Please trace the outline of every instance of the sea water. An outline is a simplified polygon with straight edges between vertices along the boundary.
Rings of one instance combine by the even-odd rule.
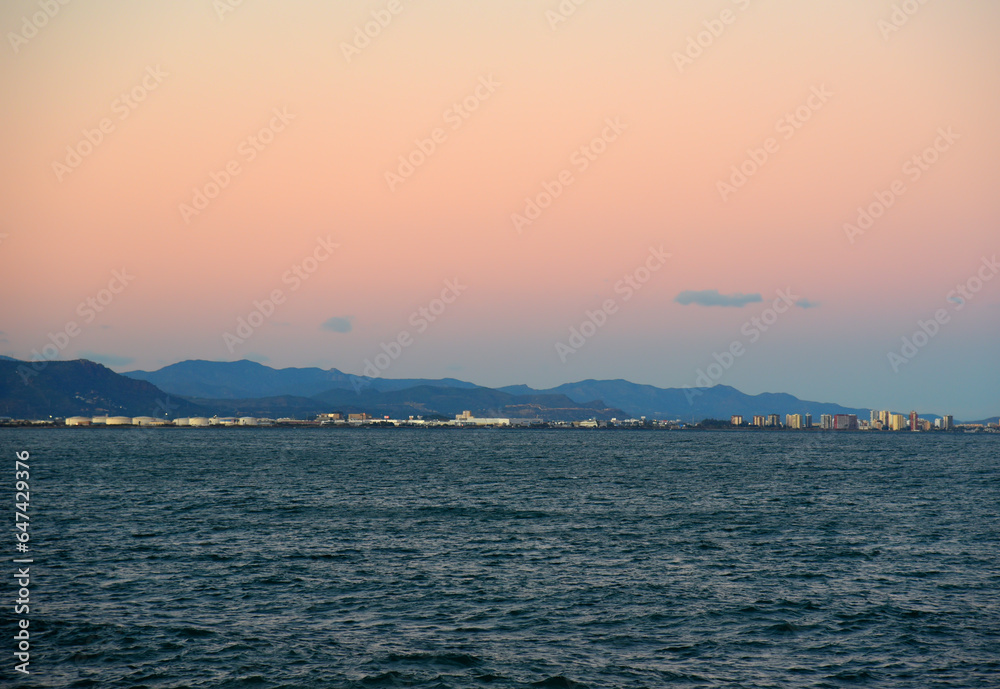
[[[6,564],[1,673],[20,687],[591,687],[1000,687],[1000,437],[982,434],[443,429],[0,429],[13,503],[14,451],[30,452],[31,605],[28,615],[13,614],[15,564]],[[14,672],[16,618],[31,618],[31,675]]]

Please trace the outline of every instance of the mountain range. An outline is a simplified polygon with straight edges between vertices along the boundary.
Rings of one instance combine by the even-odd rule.
[[[698,421],[708,418],[727,419],[732,415],[791,414],[810,413],[816,421],[823,414],[854,414],[866,419],[870,410],[825,402],[805,401],[784,392],[749,395],[725,384],[707,388],[662,388],[619,380],[587,380],[539,390],[523,385],[489,388],[456,379],[386,379],[352,375],[333,368],[273,368],[253,361],[217,362],[198,360],[183,361],[154,371],[137,370],[120,374],[88,360],[29,363],[0,356],[0,416],[31,418],[103,413],[159,416],[210,415],[236,415],[311,418],[321,412],[362,412],[396,418],[415,416],[451,418],[465,409],[480,417],[534,418],[569,420],[641,417]]]
[[[344,373],[336,369],[304,368],[275,369],[253,361],[221,362],[194,360],[170,365],[156,371],[132,371],[122,375],[147,381],[170,393],[194,399],[201,404],[219,404],[219,400],[232,400],[228,407],[246,408],[248,400],[284,396],[296,397],[304,409],[309,405],[300,398],[316,399],[333,406],[362,402],[376,408],[420,408],[423,414],[434,413],[449,415],[468,409],[476,413],[490,411],[492,416],[536,416],[540,413],[514,414],[500,411],[511,408],[567,410],[583,406],[582,412],[601,409],[603,413],[595,416],[642,417],[695,421],[707,418],[728,418],[733,415],[811,413],[817,418],[822,414],[856,414],[867,418],[868,410],[829,403],[804,401],[785,393],[767,393],[751,396],[727,385],[696,389],[662,388],[619,380],[588,380],[547,389],[535,389],[522,384],[492,389],[454,379],[394,379],[372,378]]]
[[[100,364],[85,360],[66,361],[24,362],[4,357],[0,361],[0,417],[39,419],[80,415],[164,416],[203,415],[207,410],[186,400],[170,395],[150,383],[120,375]]]

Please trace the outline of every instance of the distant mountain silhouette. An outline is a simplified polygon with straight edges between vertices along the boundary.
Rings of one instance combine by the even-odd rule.
[[[726,385],[694,389],[653,387],[622,380],[587,380],[543,390],[517,385],[494,389],[455,379],[386,379],[349,375],[336,369],[304,368],[276,369],[247,360],[233,362],[185,361],[154,371],[133,371],[122,375],[87,360],[30,363],[0,356],[0,416],[19,418],[101,414],[163,417],[233,415],[310,418],[321,412],[367,412],[375,417],[441,416],[450,418],[466,409],[481,417],[530,418],[569,420],[645,417],[690,422],[741,415],[748,421],[754,415],[779,414],[812,414],[816,424],[822,414],[856,414],[859,418],[868,419],[869,410],[824,402],[805,401],[784,393],[747,394]]]
[[[485,387],[465,388],[419,385],[408,389],[383,391],[363,391],[358,395],[352,390],[331,390],[315,397],[337,410],[352,411],[378,410],[377,413],[393,416],[424,415],[434,414],[452,417],[467,409],[478,417],[535,418],[570,420],[623,418],[628,415],[620,409],[611,408],[599,401],[579,403],[564,395],[554,394],[515,395]]]
[[[345,414],[367,412],[375,418],[386,416],[397,419],[418,416],[426,418],[452,418],[463,411],[471,411],[474,416],[492,418],[535,418],[569,420],[623,418],[627,415],[622,410],[606,408],[602,403],[580,404],[562,395],[512,395],[488,388],[452,388],[430,385],[420,385],[401,390],[378,391],[370,388],[361,390],[332,389],[314,397],[282,396],[235,400],[193,398],[192,401],[221,415],[270,417],[295,416],[308,419],[320,413],[339,412]]]
[[[49,416],[102,415],[152,416],[161,418],[205,414],[206,410],[176,396],[166,393],[150,383],[124,377],[102,365],[87,360],[53,361],[31,363],[7,358],[0,360],[0,416],[16,418],[45,418]]]
[[[235,400],[281,396],[311,397],[331,389],[371,389],[383,391],[405,389],[420,385],[467,388],[479,387],[473,384],[453,379],[438,380],[369,378],[344,373],[334,368],[327,370],[316,368],[291,368],[275,369],[253,361],[217,362],[201,360],[189,360],[167,366],[156,371],[132,371],[121,374],[131,378],[147,381],[168,392],[188,397]]]
[[[821,414],[856,414],[860,418],[868,418],[869,409],[851,408],[832,403],[804,401],[785,393],[764,393],[751,396],[729,386],[719,385],[709,388],[659,388],[618,379],[614,380],[589,380],[567,384],[544,390],[535,390],[523,385],[503,387],[498,389],[515,394],[562,394],[576,401],[600,399],[607,405],[624,409],[632,415],[661,419],[679,419],[690,422],[710,418],[728,419],[735,414],[743,415],[747,420],[754,415],[779,414],[783,423],[785,414],[811,413],[818,424]]]

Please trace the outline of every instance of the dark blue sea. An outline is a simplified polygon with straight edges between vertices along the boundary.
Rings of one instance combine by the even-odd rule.
[[[582,687],[1000,687],[1000,437],[987,434],[339,429],[80,429],[0,429],[6,464],[8,513],[13,524],[14,451],[31,453],[31,676],[14,673],[14,537],[5,544],[2,685],[24,687],[175,688]]]

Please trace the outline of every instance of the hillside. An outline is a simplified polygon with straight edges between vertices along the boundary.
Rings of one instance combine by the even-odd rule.
[[[0,360],[0,416],[16,418],[41,418],[80,415],[114,415],[168,417],[205,414],[206,410],[176,396],[170,395],[148,382],[131,379],[120,375],[102,365],[86,360],[52,361],[33,364],[9,359]]]

